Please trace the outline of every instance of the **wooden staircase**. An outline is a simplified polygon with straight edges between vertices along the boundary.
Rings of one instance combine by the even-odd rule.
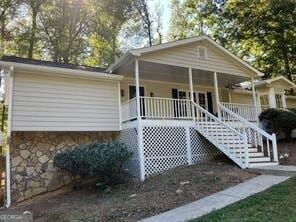
[[[221,106],[219,111],[223,114],[221,120],[201,107],[197,103],[192,103],[195,110],[195,121],[196,125],[195,129],[238,165],[242,168],[249,168],[261,166],[265,166],[278,165],[276,141],[275,135],[271,135],[267,133],[254,124],[249,122],[226,108]]]

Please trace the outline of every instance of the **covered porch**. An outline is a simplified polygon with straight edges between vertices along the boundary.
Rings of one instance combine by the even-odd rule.
[[[122,121],[124,122],[136,119],[179,119],[191,119],[193,116],[193,111],[191,103],[196,103],[209,112],[220,118],[223,118],[220,111],[219,107],[224,106],[250,121],[257,121],[258,108],[254,84],[254,79],[263,74],[246,63],[206,36],[202,36],[188,39],[175,41],[150,47],[132,50],[127,53],[123,56],[113,65],[109,67],[108,71],[112,73],[117,73],[125,76],[120,86]],[[252,85],[252,96],[253,100],[252,104],[246,104],[242,103],[236,104],[231,102],[230,92],[231,86],[245,81],[250,81]]]
[[[231,89],[231,85],[246,81],[254,82],[252,78],[239,76],[227,73],[215,72],[209,70],[205,70],[161,64],[138,60],[135,60],[129,64],[125,72],[129,73],[121,83],[121,98],[122,102],[121,106],[122,120],[123,124],[137,119],[148,120],[192,120],[197,110],[193,111],[192,102],[196,103],[209,112],[222,119],[224,114],[220,112],[220,106],[224,106],[243,117],[249,121],[257,122],[258,114],[256,96],[253,96],[253,104],[236,103],[232,103],[230,93]],[[256,95],[255,90],[253,87],[253,95]],[[137,98],[137,88],[139,95]],[[139,106],[136,104],[139,100]]]
[[[125,77],[120,83],[121,113],[122,130],[120,139],[134,153],[130,168],[142,181],[149,175],[182,165],[195,163],[203,160],[212,158],[223,153],[238,165],[243,168],[251,167],[260,162],[276,164],[275,153],[273,157],[270,153],[271,147],[275,150],[276,146],[275,138],[259,129],[258,125],[248,121],[257,121],[257,103],[253,79],[262,74],[235,56],[206,36],[181,40],[160,45],[129,51],[107,70],[111,73],[117,73]],[[253,88],[252,93],[253,105],[231,103],[229,91],[232,85],[246,81],[251,81]]]

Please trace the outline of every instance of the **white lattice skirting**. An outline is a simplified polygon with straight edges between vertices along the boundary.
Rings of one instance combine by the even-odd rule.
[[[193,127],[185,126],[143,126],[143,141],[144,165],[144,171],[143,173],[145,177],[171,169],[178,166],[197,163],[204,160],[211,159],[222,153],[213,145],[197,132]],[[129,164],[130,170],[133,174],[135,176],[139,178],[141,174],[138,142],[138,131],[134,128],[128,129],[121,132],[120,141],[124,143],[128,148],[130,150],[134,152],[133,157]]]
[[[132,151],[132,156],[127,164],[127,168],[133,177],[140,178],[141,174],[140,167],[140,160],[138,142],[138,132],[136,128],[131,128],[129,129],[128,129],[121,131],[119,141],[127,146],[128,149],[131,153]]]

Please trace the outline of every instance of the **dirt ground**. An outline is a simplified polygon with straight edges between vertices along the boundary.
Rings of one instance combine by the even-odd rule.
[[[134,221],[151,216],[199,199],[249,179],[257,175],[242,170],[230,163],[216,161],[198,164],[193,166],[180,167],[170,171],[150,177],[142,184],[132,182],[118,186],[112,189],[103,190],[93,187],[85,188],[79,191],[75,191],[62,195],[48,199],[37,201],[28,206],[22,207],[17,207],[18,210],[28,210],[32,211],[36,221]]]
[[[296,139],[293,140],[289,142],[281,141],[278,142],[278,149],[280,164],[287,165],[296,165]]]

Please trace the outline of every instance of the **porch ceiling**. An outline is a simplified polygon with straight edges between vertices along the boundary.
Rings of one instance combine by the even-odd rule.
[[[183,83],[189,83],[188,74],[188,68],[181,67],[161,64],[148,62],[144,61],[139,61],[139,74],[140,80],[142,79],[158,81],[170,82]],[[193,69],[193,73],[192,74],[193,78],[193,82],[195,85],[210,86],[214,86],[213,72],[209,71],[201,70],[197,69]],[[234,84],[249,80],[248,78],[224,73],[217,73],[219,87],[225,87]],[[126,65],[121,67],[118,71],[118,73],[127,77],[134,78],[135,76],[135,67],[134,62],[130,62],[130,63]]]

